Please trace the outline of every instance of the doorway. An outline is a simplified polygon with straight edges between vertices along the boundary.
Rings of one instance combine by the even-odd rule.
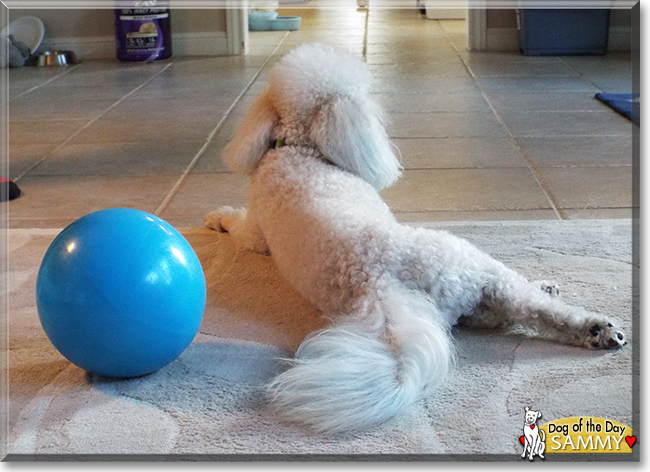
[[[487,12],[485,8],[460,8],[458,9],[431,9],[431,15],[448,15],[447,18],[438,18],[441,19],[448,19],[452,16],[456,19],[465,19],[466,32],[467,36],[467,48],[470,50],[487,50]],[[227,11],[227,35],[229,54],[236,55],[248,53],[249,40],[248,17],[248,8],[229,8]]]

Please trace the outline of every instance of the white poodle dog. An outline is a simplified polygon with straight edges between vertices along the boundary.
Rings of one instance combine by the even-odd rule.
[[[287,282],[332,321],[331,327],[311,334],[301,343],[288,369],[276,377],[269,388],[271,404],[285,417],[327,434],[365,430],[390,418],[441,384],[454,357],[449,327],[460,322],[471,326],[492,327],[516,323],[534,329],[539,335],[563,343],[595,349],[618,348],[625,344],[624,335],[604,316],[568,305],[551,295],[552,288],[532,283],[468,243],[446,232],[400,225],[376,191],[394,183],[402,173],[383,125],[381,112],[369,95],[371,76],[364,62],[345,51],[321,44],[307,44],[294,49],[271,69],[268,87],[260,93],[225,150],[224,160],[233,171],[252,175],[248,210],[223,207],[205,216],[207,227],[229,233],[239,248],[270,255]]]

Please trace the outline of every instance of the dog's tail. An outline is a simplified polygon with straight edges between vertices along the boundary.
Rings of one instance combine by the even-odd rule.
[[[339,325],[313,333],[304,340],[291,362],[291,367],[276,378],[270,386],[271,402],[279,414],[287,419],[305,424],[322,433],[334,434],[364,430],[386,421],[438,385],[446,375],[453,356],[449,328],[436,312],[435,304],[419,292],[403,290],[393,290],[385,292],[381,302],[358,322]]]

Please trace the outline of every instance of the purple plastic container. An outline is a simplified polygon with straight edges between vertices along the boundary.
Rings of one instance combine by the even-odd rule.
[[[149,62],[169,58],[172,54],[170,9],[151,9],[134,8],[130,9],[115,9],[115,19],[117,58],[122,61],[134,61]]]

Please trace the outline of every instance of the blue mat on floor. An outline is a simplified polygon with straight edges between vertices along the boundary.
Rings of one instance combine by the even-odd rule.
[[[639,125],[640,117],[640,95],[633,96],[633,94],[613,94],[599,93],[594,96],[596,98],[617,112],[630,120],[637,125]]]

